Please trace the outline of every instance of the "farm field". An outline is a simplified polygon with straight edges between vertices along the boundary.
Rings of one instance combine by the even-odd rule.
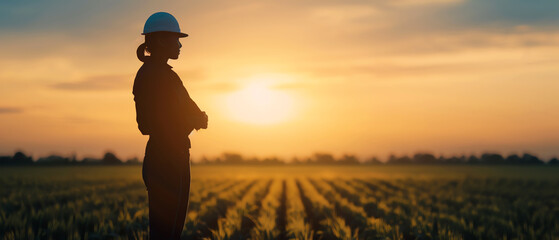
[[[425,239],[559,239],[559,168],[544,166],[345,166],[225,166],[193,165],[189,211],[181,239]],[[66,166],[62,167],[0,167],[0,239],[146,239],[148,226],[147,192],[141,178],[141,166]]]

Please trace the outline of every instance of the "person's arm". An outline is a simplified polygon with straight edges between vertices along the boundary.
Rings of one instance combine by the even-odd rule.
[[[165,111],[169,108],[164,89],[161,83],[157,81],[155,74],[145,71],[140,71],[136,77],[134,84],[134,88],[133,92],[136,109],[136,118],[139,128],[143,135],[160,134],[164,134],[167,130],[168,120],[169,118]]]
[[[185,88],[186,96],[187,94],[186,105],[187,111],[186,111],[189,124],[192,128],[197,130],[201,129],[205,129],[207,128],[208,118],[207,114],[199,108],[197,104],[191,99],[188,93]]]
[[[190,98],[188,100],[192,103],[188,103],[194,105],[191,107],[197,110],[195,112],[198,114],[195,114],[196,120],[194,125],[195,127],[193,128],[197,130],[202,129],[207,129],[208,119],[208,117],[205,111],[201,111],[200,109],[194,101]]]
[[[133,92],[135,104],[136,114],[136,121],[138,125],[138,128],[143,135],[148,135],[152,133],[153,122],[151,118],[153,114],[154,110],[154,102],[149,100],[152,98],[150,92],[149,80],[145,72],[146,71],[139,70],[134,81]]]

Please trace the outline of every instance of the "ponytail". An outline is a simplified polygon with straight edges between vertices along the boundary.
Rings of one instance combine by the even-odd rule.
[[[143,43],[139,45],[137,49],[137,57],[140,61],[145,62],[148,58],[148,56],[145,56],[145,52],[147,48],[147,47],[146,43]]]
[[[137,57],[140,61],[145,62],[149,59],[149,56],[146,56],[145,54],[146,50],[150,55],[154,53],[155,52],[161,52],[163,47],[165,47],[158,44],[158,39],[166,35],[164,34],[169,34],[166,32],[153,32],[155,33],[150,33],[145,35],[145,42],[139,45],[137,49]]]

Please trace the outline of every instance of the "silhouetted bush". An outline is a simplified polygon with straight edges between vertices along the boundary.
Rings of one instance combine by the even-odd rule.
[[[334,158],[331,154],[323,153],[315,153],[313,158],[312,161],[318,164],[332,164],[336,162]]]
[[[244,161],[243,157],[239,154],[233,153],[224,153],[223,156],[223,163],[230,164],[239,164],[244,162]]]
[[[341,159],[337,161],[341,164],[358,164],[360,163],[357,157],[353,155],[349,155],[345,154],[347,155],[343,155]]]
[[[525,153],[522,158],[521,160],[521,164],[543,164],[544,162],[542,161],[537,157],[530,154]]]
[[[140,162],[138,158],[136,157],[132,157],[134,158],[131,158],[125,161],[127,162],[124,163],[129,164],[140,164]]]
[[[28,165],[33,164],[33,160],[32,157],[28,156],[26,156],[23,152],[19,151],[18,151],[12,156],[1,156],[0,159],[0,165]]]
[[[517,154],[513,154],[513,155],[508,156],[505,160],[506,163],[511,164],[519,164],[522,160]]]
[[[451,164],[463,164],[467,163],[466,156],[462,156],[458,157],[452,156],[454,157],[451,157],[445,160],[446,163]]]
[[[370,158],[366,160],[365,160],[364,164],[369,164],[376,165],[383,164],[383,162],[382,162],[375,156],[374,156]]]
[[[434,155],[427,153],[418,153],[414,155],[413,160],[415,163],[426,164],[433,164],[438,162]]]
[[[23,152],[19,151],[15,153],[13,157],[13,161],[17,164],[21,164],[24,165],[28,164],[32,164],[33,162],[32,158],[25,155]]]
[[[101,161],[102,164],[110,164],[108,165],[117,164],[121,164],[122,162],[121,160],[117,158],[115,154],[111,152],[106,152],[104,156]]]
[[[505,161],[503,157],[499,154],[490,153],[486,153],[481,156],[481,161],[482,163],[491,164],[501,164],[505,163]]]
[[[479,158],[475,156],[473,156],[473,155],[469,157],[467,161],[468,164],[477,164],[481,162]]]
[[[71,163],[70,158],[57,155],[51,155],[49,156],[40,158],[37,160],[37,164],[50,165],[67,165]]]
[[[408,164],[412,163],[412,159],[407,156],[397,157],[394,155],[390,155],[388,160],[387,163],[390,164]]]

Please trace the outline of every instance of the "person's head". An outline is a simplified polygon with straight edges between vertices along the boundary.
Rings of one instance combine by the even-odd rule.
[[[145,62],[149,57],[144,55],[146,50],[152,56],[156,58],[169,59],[178,59],[178,58],[182,45],[179,40],[180,36],[179,34],[172,32],[165,32],[156,32],[150,33],[145,35],[145,42],[140,45],[137,50],[137,56],[140,61]]]
[[[177,59],[180,52],[181,44],[178,38],[186,37],[189,35],[181,32],[179,26],[178,21],[171,14],[164,12],[158,12],[151,15],[146,21],[142,35],[145,35],[145,42],[138,47],[137,52],[137,56],[140,61],[145,62],[148,58],[145,54],[146,51],[150,53],[150,58],[155,58],[163,60],[172,59]]]

